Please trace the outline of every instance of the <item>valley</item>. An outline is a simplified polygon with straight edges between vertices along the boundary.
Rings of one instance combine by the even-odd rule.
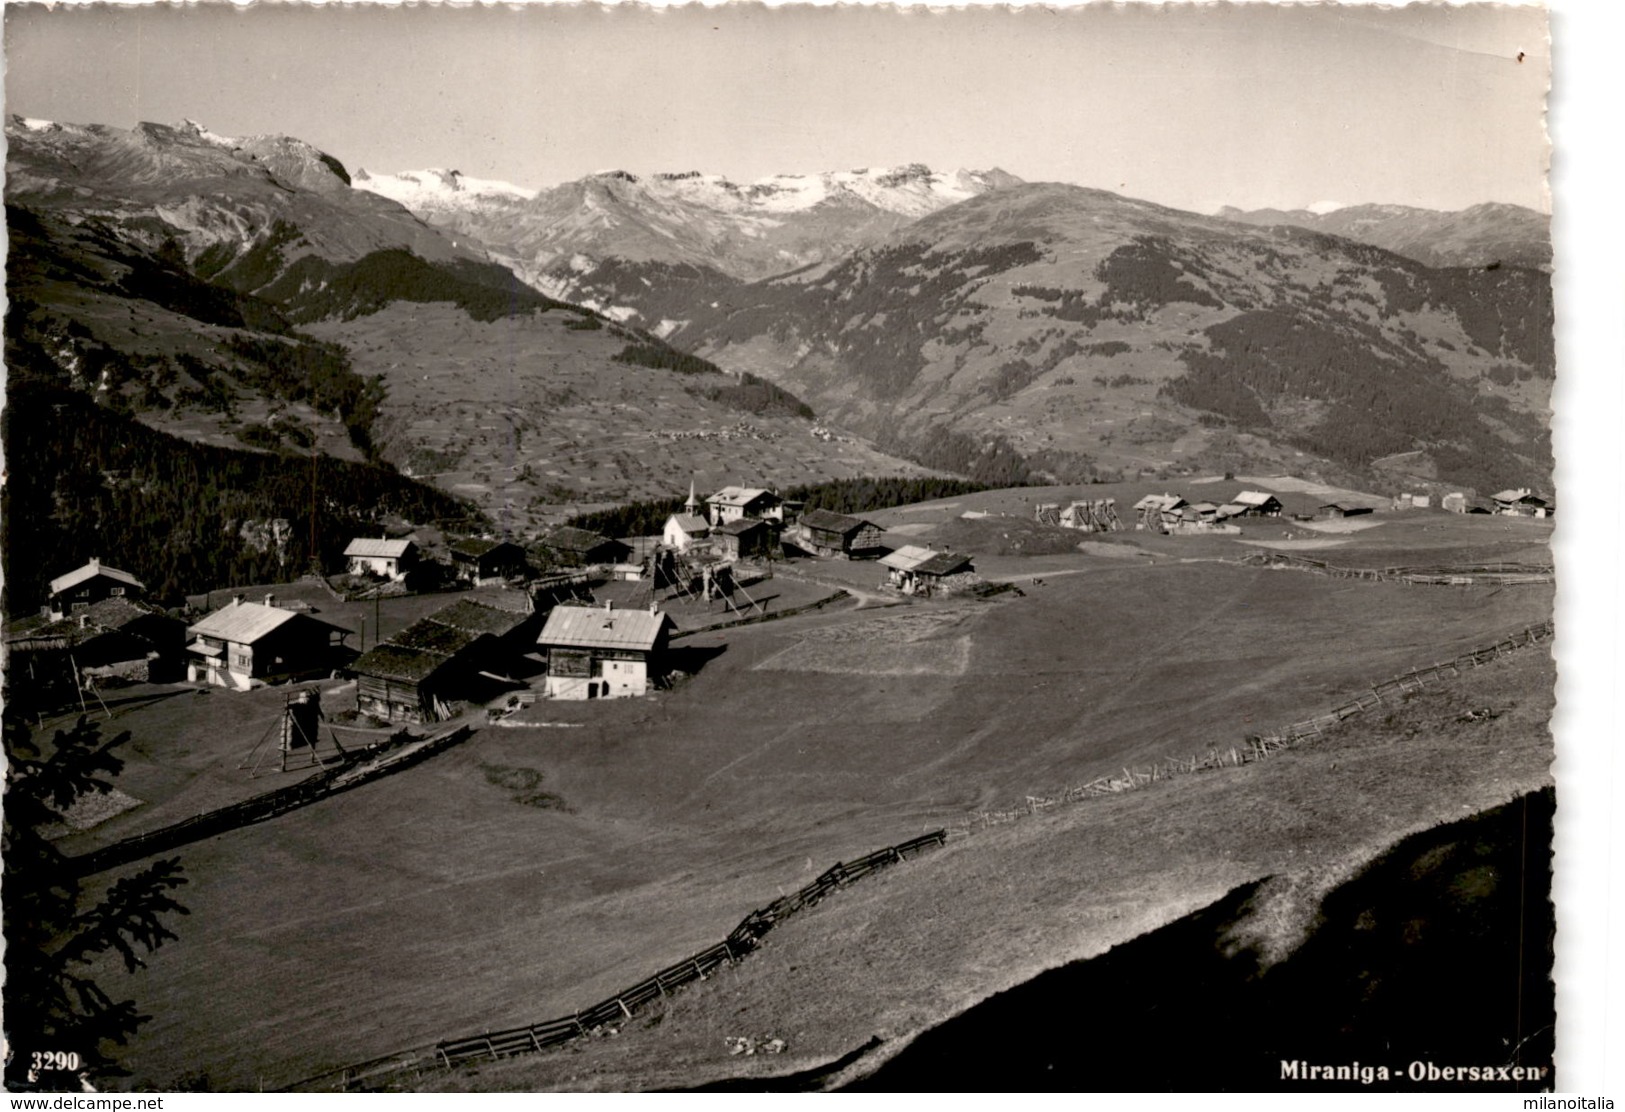
[[[7,743],[20,755],[86,716],[106,736],[129,731],[95,822],[57,814],[39,858],[84,881],[86,903],[123,891],[82,857],[174,825],[187,881],[174,939],[131,966],[106,947],[86,965],[100,986],[151,1015],[117,1055],[128,1091],[374,1088],[384,1090],[909,1089],[1031,994],[1183,957],[1238,984],[1215,994],[1265,1015],[1273,991],[1405,1010],[1323,955],[1370,915],[1404,959],[1406,902],[1460,897],[1451,930],[1544,901],[1540,878],[1514,902],[1507,859],[1477,862],[1456,841],[1506,842],[1507,803],[1538,808],[1550,783],[1553,304],[1545,218],[1515,206],[1189,212],[1099,189],[917,164],[733,180],[716,173],[598,173],[543,190],[441,170],[370,174],[289,136],[224,137],[193,123],[122,128],[8,119],[7,450],[4,521],[8,658]],[[942,830],[945,844],[846,885],[691,984],[555,1046],[449,1069],[434,1043],[572,1014],[718,942],[743,916],[865,854]],[[196,818],[415,747],[423,759],[204,831]],[[314,691],[336,765],[286,764]],[[1501,1013],[1487,1006],[1470,1052],[1512,1044]],[[1179,1077],[1107,1076],[1102,1091],[1189,1087]],[[126,608],[169,631],[149,642],[112,624]],[[347,1068],[396,1053],[414,1066],[356,1078]],[[1549,940],[1532,937],[1517,959],[1549,968]],[[1015,1067],[980,1083],[1046,1087]],[[1549,1067],[1549,1036],[1512,1053]],[[1221,1087],[1258,1082],[1254,1062]]]

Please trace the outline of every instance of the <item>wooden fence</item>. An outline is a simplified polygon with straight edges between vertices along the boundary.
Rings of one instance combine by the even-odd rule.
[[[353,1090],[391,1077],[538,1051],[587,1035],[594,1030],[632,1018],[639,1007],[667,996],[727,964],[737,962],[754,950],[772,927],[860,878],[946,843],[947,831],[939,830],[869,854],[853,862],[838,863],[803,888],[747,915],[724,940],[680,961],[590,1007],[565,1016],[528,1025],[443,1040],[436,1043],[336,1069],[289,1085],[284,1091]]]
[[[1454,586],[1554,583],[1554,568],[1550,565],[1501,562],[1469,565],[1394,567],[1375,569],[1346,568],[1292,553],[1273,551],[1251,553],[1238,561],[1243,565],[1301,570],[1332,577],[1403,583],[1414,585],[1439,585]]]
[[[1021,808],[975,812],[964,826],[950,828],[950,834],[963,835],[976,828],[1004,823],[1062,804],[1127,791],[1179,775],[1246,764],[1317,737],[1339,724],[1409,692],[1460,674],[1465,669],[1480,666],[1527,646],[1551,639],[1554,625],[1549,620],[1506,636],[1491,645],[1462,654],[1449,661],[1418,669],[1372,686],[1354,699],[1323,714],[1294,723],[1267,734],[1249,735],[1241,743],[1222,748],[1216,746],[1188,758],[1170,758],[1147,767],[1123,769],[1121,773],[1099,777],[1085,784],[1069,787],[1052,796],[1029,795]]]
[[[439,736],[399,745],[380,756],[376,749],[353,752],[340,763],[303,781],[81,854],[65,858],[64,865],[76,876],[88,876],[249,825],[262,822],[409,766],[462,741],[475,731],[465,726]]]

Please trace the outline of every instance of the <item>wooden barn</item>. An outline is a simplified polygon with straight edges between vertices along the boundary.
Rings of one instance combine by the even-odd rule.
[[[718,554],[724,558],[734,560],[770,555],[777,546],[773,528],[766,520],[745,518],[727,522],[715,528],[712,533],[713,544]]]
[[[187,679],[193,682],[202,682],[243,691],[270,681],[294,679],[326,673],[342,664],[346,651],[343,643],[350,631],[308,615],[266,604],[244,602],[239,595],[230,605],[215,611],[187,628]]]
[[[53,697],[71,697],[82,681],[109,676],[141,681],[168,682],[179,678],[186,624],[143,601],[115,597],[102,600],[57,620],[38,615],[9,624],[4,635],[12,691],[26,684],[31,690],[29,704],[50,703]]]
[[[705,499],[709,522],[713,527],[744,518],[771,518],[782,521],[782,501],[777,494],[765,489],[727,486]]]
[[[354,538],[343,553],[348,562],[348,572],[353,575],[374,575],[397,581],[404,580],[409,571],[416,565],[419,555],[417,547],[410,538],[391,539],[385,538]]]
[[[591,531],[568,526],[558,526],[544,532],[538,539],[535,546],[552,567],[582,567],[592,565],[607,565],[626,562],[633,552],[626,543]]]
[[[1189,503],[1182,497],[1166,493],[1162,495],[1148,495],[1139,500],[1133,507],[1137,515],[1137,529],[1147,529],[1159,532],[1183,520],[1182,510]]]
[[[792,542],[796,547],[822,557],[857,559],[877,558],[886,551],[879,526],[867,520],[822,509],[816,509],[802,514],[797,524]]]
[[[540,622],[537,614],[516,612],[463,600],[425,617],[365,653],[350,666],[357,679],[357,712],[390,722],[425,723],[442,721],[464,710],[469,702],[496,696],[504,684],[494,673],[505,669],[530,646]]]
[[[132,574],[102,564],[98,557],[91,557],[85,565],[50,581],[48,600],[44,613],[52,619],[59,619],[110,598],[141,599],[145,594],[144,584]]]
[[[565,699],[595,699],[644,695],[665,669],[665,656],[672,625],[669,615],[654,609],[620,609],[561,605],[551,611],[537,643],[547,658],[546,692],[549,697]]]
[[[668,518],[662,532],[662,544],[679,552],[687,552],[696,544],[709,539],[711,532],[711,525],[705,517],[692,513],[675,513]]]
[[[1230,502],[1218,508],[1217,517],[1221,520],[1234,517],[1280,517],[1283,511],[1283,505],[1275,496],[1266,492],[1250,491],[1241,491]]]
[[[526,574],[528,566],[524,550],[515,543],[488,538],[465,538],[449,545],[449,552],[457,578],[460,582],[476,587],[503,581]]]

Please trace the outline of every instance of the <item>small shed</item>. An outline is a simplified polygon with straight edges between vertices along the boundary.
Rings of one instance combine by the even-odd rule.
[[[760,519],[743,518],[724,523],[713,530],[713,540],[718,553],[726,559],[747,559],[752,557],[769,555],[775,546],[773,530],[768,522]]]
[[[187,628],[187,679],[193,682],[202,682],[244,691],[268,681],[294,679],[328,672],[342,662],[343,642],[351,631],[308,615],[266,604],[246,602],[239,596],[229,605],[210,614]]]
[[[102,564],[98,557],[93,556],[81,567],[51,580],[45,614],[54,619],[59,619],[76,611],[80,611],[109,598],[139,599],[145,595],[145,587],[141,580],[130,573]]]
[[[1373,512],[1372,507],[1355,505],[1344,503],[1328,503],[1319,507],[1318,511],[1321,516],[1331,518],[1342,518],[1368,515]]]
[[[672,625],[670,616],[651,606],[648,610],[616,609],[607,604],[603,608],[562,605],[551,610],[537,644],[547,658],[546,694],[557,699],[590,699],[638,696],[647,693],[650,683],[664,673],[666,652]]]
[[[888,569],[888,584],[905,594],[930,594],[941,587],[943,581],[950,576],[974,571],[971,557],[946,551],[936,551],[922,546],[906,545],[880,558],[880,563]]]
[[[357,575],[370,574],[397,581],[404,580],[409,571],[416,565],[419,554],[416,544],[409,538],[392,539],[384,538],[354,538],[344,552],[350,574]]]
[[[524,575],[528,568],[524,550],[512,542],[487,538],[466,538],[449,544],[449,551],[458,580],[475,587],[491,583],[498,583],[510,578]]]
[[[867,520],[822,509],[815,509],[802,514],[797,524],[793,542],[797,547],[822,557],[857,559],[873,559],[885,553],[881,527]]]
[[[667,520],[662,532],[662,544],[679,552],[686,552],[697,543],[708,539],[711,534],[711,525],[706,518],[697,514],[684,512],[671,515]]]

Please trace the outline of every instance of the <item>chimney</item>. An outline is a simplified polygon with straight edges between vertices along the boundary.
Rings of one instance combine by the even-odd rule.
[[[244,602],[245,598],[244,594],[234,594],[232,600],[232,606],[239,606]]]
[[[657,602],[651,601],[649,608],[649,613],[652,615],[658,615],[660,611]]]
[[[263,602],[266,607],[275,607],[275,597],[273,593],[267,593],[264,597]]]
[[[93,556],[88,559],[88,566],[92,569],[100,569],[100,564],[99,557]]]
[[[605,611],[609,611],[613,609],[613,604],[612,600],[605,600],[604,607]]]

